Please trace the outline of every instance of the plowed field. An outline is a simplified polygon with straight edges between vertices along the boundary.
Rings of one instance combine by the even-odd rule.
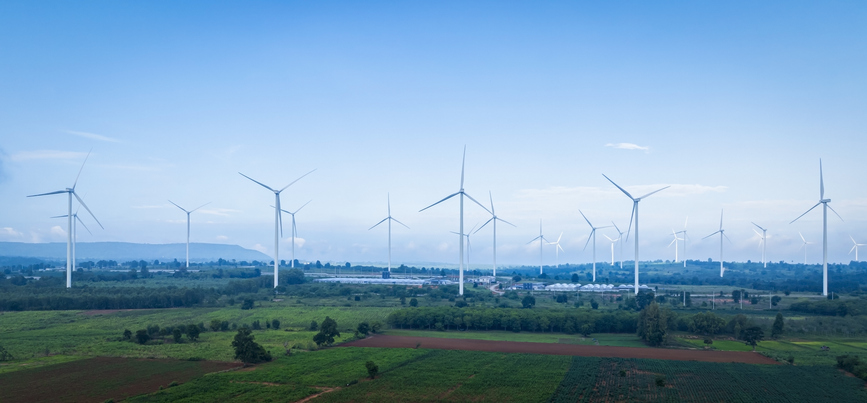
[[[715,351],[651,348],[596,346],[544,343],[477,340],[380,335],[374,336],[344,344],[341,346],[396,348],[418,348],[516,353],[625,358],[640,358],[669,360],[759,364],[779,364],[778,362],[760,354],[749,352]]]

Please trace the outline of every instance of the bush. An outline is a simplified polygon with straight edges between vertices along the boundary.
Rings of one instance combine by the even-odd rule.
[[[275,330],[279,330],[281,323],[279,320],[275,319],[274,318],[271,322],[271,328]]]
[[[656,386],[660,387],[664,387],[666,383],[666,379],[665,377],[661,375],[657,375],[655,379],[655,382]]]
[[[251,335],[250,329],[245,328],[241,328],[235,336],[233,341],[231,344],[235,351],[234,359],[239,359],[246,364],[253,364],[262,362],[271,361],[272,358],[270,353],[265,351],[263,347],[254,341],[254,336]]]
[[[14,358],[11,353],[9,353],[1,344],[0,347],[0,362],[13,360]]]
[[[419,306],[418,305],[418,300],[415,298],[411,298],[410,302],[410,306],[415,307]]]
[[[129,329],[125,329],[123,333],[123,340],[131,340],[132,338],[132,333]]]
[[[318,324],[314,319],[310,324],[308,328],[308,330],[313,331],[317,331],[319,326],[318,325]]]
[[[146,343],[150,340],[150,335],[149,335],[147,330],[143,329],[141,330],[136,331],[136,335],[135,335],[137,343],[142,345]]]
[[[253,309],[254,305],[254,301],[251,299],[245,299],[241,307],[242,310],[248,310]]]
[[[358,324],[356,331],[356,336],[360,335],[366,337],[367,337],[370,331],[370,325],[366,322],[362,322]]]
[[[379,369],[377,365],[372,361],[367,361],[365,365],[370,379],[374,379],[377,374]]]

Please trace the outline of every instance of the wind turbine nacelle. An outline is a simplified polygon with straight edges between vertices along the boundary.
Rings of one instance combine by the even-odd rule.
[[[827,203],[831,202],[831,199],[824,199],[820,200],[820,203]]]

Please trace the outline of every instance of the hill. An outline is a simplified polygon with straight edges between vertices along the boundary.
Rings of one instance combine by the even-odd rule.
[[[153,260],[170,261],[175,258],[181,261],[185,259],[185,244],[181,243],[167,244],[145,244],[118,242],[94,242],[90,243],[78,242],[76,250],[76,260],[113,260],[117,261],[140,260]],[[229,260],[248,261],[256,260],[263,261],[271,261],[270,257],[258,251],[244,248],[237,245],[202,243],[190,243],[190,260],[196,262],[214,261],[220,258]],[[66,260],[66,243],[32,243],[0,242],[0,257],[33,258],[51,260]]]

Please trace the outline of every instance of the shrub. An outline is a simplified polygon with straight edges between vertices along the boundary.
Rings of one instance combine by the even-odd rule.
[[[377,365],[372,361],[367,361],[365,365],[369,376],[373,380],[377,374],[379,369]]]
[[[136,335],[135,335],[137,343],[142,345],[146,343],[150,340],[150,335],[149,335],[147,330],[143,329],[141,330],[136,331]]]

